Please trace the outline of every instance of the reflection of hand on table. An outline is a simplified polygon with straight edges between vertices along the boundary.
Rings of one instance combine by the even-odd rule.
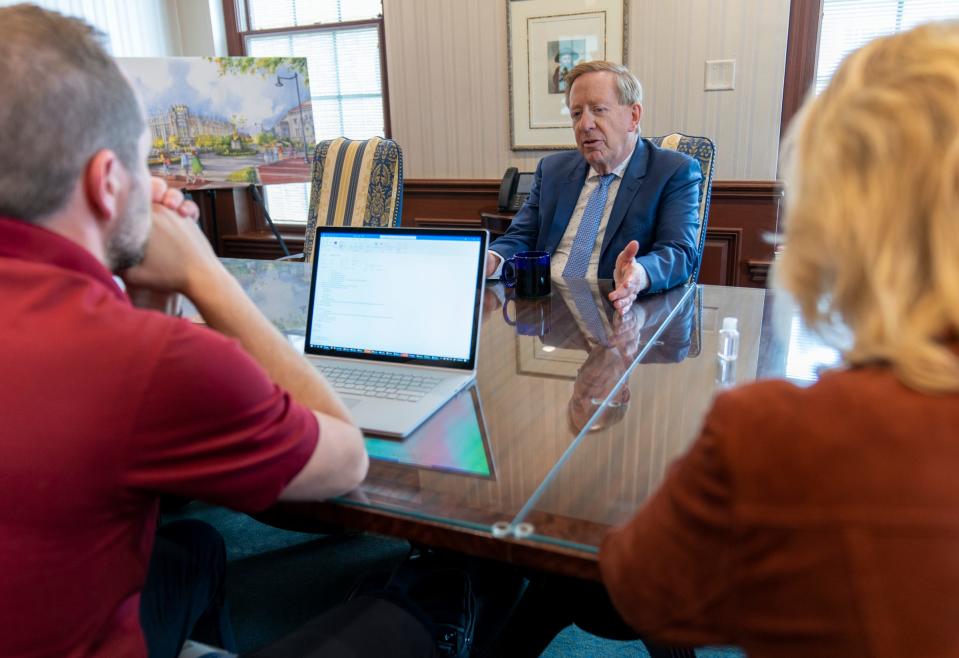
[[[609,337],[610,346],[616,348],[620,353],[627,366],[632,362],[638,352],[640,339],[645,319],[645,314],[641,306],[633,305],[624,315],[614,315],[611,321],[611,333]]]
[[[573,386],[573,392],[567,407],[567,417],[572,430],[578,433],[586,423],[626,371],[632,359],[625,358],[620,348],[609,345],[593,345],[586,360],[580,368]],[[611,400],[601,418],[594,423],[593,430],[612,425],[622,419],[630,397],[628,386],[624,384]],[[626,324],[622,333],[623,340],[627,340],[631,331]]]
[[[487,285],[484,290],[483,296],[482,311],[484,319],[491,313],[500,309],[503,305],[505,297],[505,293],[500,285]]]

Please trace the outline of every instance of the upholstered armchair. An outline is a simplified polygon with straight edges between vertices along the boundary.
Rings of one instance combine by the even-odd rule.
[[[689,281],[694,284],[698,279],[707,229],[712,182],[715,164],[716,147],[709,138],[688,136],[678,133],[673,133],[665,136],[647,138],[654,144],[660,147],[677,151],[690,156],[699,161],[703,177],[700,186],[699,229],[697,237],[697,247],[698,261]]]
[[[340,138],[318,142],[313,162],[310,201],[303,256],[306,262],[312,261],[314,240],[317,226],[353,226],[394,227],[399,225],[402,211],[403,183],[403,157],[399,145],[394,141],[376,137],[362,141]]]

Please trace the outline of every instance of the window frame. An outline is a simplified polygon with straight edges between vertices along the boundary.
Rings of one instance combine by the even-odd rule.
[[[810,90],[816,83],[818,57],[825,0],[791,0],[788,30],[782,108],[780,138],[784,136],[790,122],[798,111]],[[898,0],[901,11],[904,0]]]
[[[789,124],[800,108],[808,92],[815,83],[819,44],[824,4],[824,0],[791,0],[788,30],[781,121],[780,138],[784,137]]]
[[[381,80],[383,100],[384,138],[392,139],[384,21],[382,13],[376,18],[340,22],[318,23],[306,25],[253,30],[249,29],[250,17],[248,0],[222,0],[223,4],[228,51],[229,56],[247,56],[245,37],[308,32],[322,32],[361,27],[376,27],[378,31]]]
[[[384,138],[392,139],[384,18],[382,13],[376,18],[337,22],[319,23],[307,25],[251,30],[250,12],[248,0],[222,0],[228,56],[248,56],[246,49],[246,37],[311,32],[323,32],[362,27],[376,27],[378,31],[381,81],[383,104]],[[305,230],[305,224],[275,221],[276,226],[282,233],[302,236]],[[254,212],[254,225],[256,231],[267,231],[268,227],[260,212]]]

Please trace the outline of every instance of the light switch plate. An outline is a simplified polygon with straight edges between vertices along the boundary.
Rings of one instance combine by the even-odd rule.
[[[735,83],[735,59],[724,59],[722,60],[706,60],[705,73],[705,85],[704,90],[709,91],[733,90]]]

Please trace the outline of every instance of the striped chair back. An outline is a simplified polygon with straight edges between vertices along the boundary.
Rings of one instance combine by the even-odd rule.
[[[399,225],[402,211],[403,181],[403,166],[402,151],[396,142],[378,137],[360,141],[341,138],[322,141],[317,144],[313,164],[310,203],[304,246],[304,261],[311,262],[313,255],[313,247],[317,226],[357,226],[394,227]]]
[[[697,247],[698,261],[688,282],[695,283],[698,279],[707,230],[711,192],[716,150],[715,144],[709,138],[688,136],[678,133],[673,133],[665,136],[648,138],[650,142],[662,148],[673,150],[686,154],[699,161],[702,172],[702,178],[699,191],[700,204],[698,213],[699,227],[697,238]]]

